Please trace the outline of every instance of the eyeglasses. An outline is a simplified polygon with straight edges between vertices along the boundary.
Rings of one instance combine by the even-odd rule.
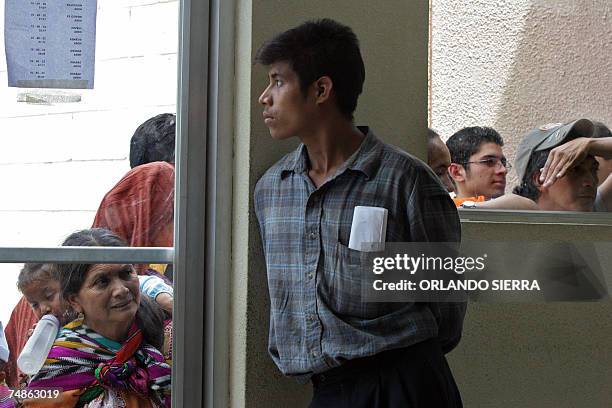
[[[489,157],[491,158],[481,159],[483,160],[465,162],[464,164],[479,164],[484,165],[490,168],[494,168],[497,170],[501,169],[502,165],[508,171],[512,169],[512,164],[508,163],[506,158],[504,157],[500,159],[496,157]]]

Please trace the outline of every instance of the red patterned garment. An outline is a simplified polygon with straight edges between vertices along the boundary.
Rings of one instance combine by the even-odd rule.
[[[10,353],[7,365],[6,382],[9,387],[16,388],[19,384],[19,375],[21,374],[18,370],[16,363],[17,359],[26,343],[28,339],[27,333],[38,320],[34,314],[31,307],[23,295],[20,300],[14,308],[9,321],[5,329],[5,334]]]

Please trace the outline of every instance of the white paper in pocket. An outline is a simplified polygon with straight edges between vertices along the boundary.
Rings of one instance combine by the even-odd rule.
[[[366,252],[372,252],[384,250],[387,225],[388,209],[380,207],[356,206],[354,210],[348,247],[355,250]]]

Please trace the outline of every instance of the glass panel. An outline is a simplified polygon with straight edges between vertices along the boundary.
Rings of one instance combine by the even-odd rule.
[[[74,231],[96,226],[109,228],[130,246],[173,247],[174,189],[174,144],[176,120],[179,0],[173,0],[97,0],[96,13],[95,85],[93,89],[22,88],[8,87],[8,69],[4,46],[0,48],[0,124],[3,146],[0,152],[0,189],[4,192],[0,207],[0,247],[46,247],[59,245]],[[22,264],[0,264],[0,286],[6,290],[0,310],[0,320],[5,328],[12,310],[20,297],[14,286]],[[157,275],[162,279],[172,278],[172,264],[134,265],[139,275]],[[0,3],[0,43],[4,44],[5,22],[5,1]],[[28,2],[46,7],[45,13],[57,6],[57,2]],[[70,245],[88,245],[74,239]],[[15,2],[6,1],[7,8]]]
[[[548,148],[543,144],[536,146],[536,140],[544,140],[548,131],[550,148],[560,145],[552,139],[557,136],[560,142],[580,136],[609,136],[596,128],[595,133],[579,123],[571,132],[558,131],[553,123],[567,123],[583,118],[612,126],[612,116],[608,102],[612,96],[612,88],[601,81],[608,76],[609,53],[601,52],[612,41],[612,31],[606,18],[612,10],[607,0],[579,0],[568,2],[543,2],[505,0],[493,3],[485,1],[459,2],[452,0],[431,0],[431,48],[430,117],[431,125],[445,141],[462,128],[475,126],[490,127],[496,130],[503,140],[503,147],[490,133],[486,139],[470,131],[474,138],[491,142],[486,150],[480,146],[474,151],[453,137],[451,155],[459,170],[450,169],[459,198],[488,199],[504,193],[508,194],[521,184],[520,194],[536,202],[534,209],[556,211],[592,211],[597,181],[592,174],[597,162],[587,158],[583,168],[577,164],[574,171],[557,181],[545,192],[537,182],[538,169],[545,166]],[[529,202],[514,201],[498,202],[498,207],[485,205],[489,208],[530,209]],[[599,183],[603,182],[610,172],[611,154],[606,159],[599,157]],[[609,187],[603,189],[600,184],[600,197],[612,201]],[[612,207],[598,200],[595,207],[599,211],[609,211]],[[521,155],[520,143],[526,139],[530,140],[526,154]],[[531,149],[542,150],[543,161],[538,163]],[[527,137],[530,130],[541,132]],[[510,166],[501,166],[506,157]]]
[[[39,319],[45,315],[53,315],[59,325],[52,330],[58,331],[60,326],[80,319],[93,330],[111,339],[115,332],[109,330],[125,315],[139,315],[149,317],[151,322],[158,321],[160,327],[151,329],[154,325],[148,324],[149,332],[168,337],[158,346],[170,360],[173,299],[174,295],[171,282],[164,281],[162,276],[138,275],[134,265],[127,263],[118,263],[119,256],[113,258],[113,264],[54,264],[33,262],[16,264],[0,263],[0,273],[13,270],[20,271],[15,285],[0,285],[0,295],[4,300],[16,305],[12,310],[4,308],[0,312],[0,320],[7,323],[0,326],[0,370],[6,376],[8,385],[12,387],[25,387],[28,379],[22,377],[23,372],[30,375],[37,374],[39,367],[31,371],[23,357],[29,353],[27,343],[31,343],[30,338],[36,338],[37,334],[33,330],[40,324]],[[158,305],[157,311],[142,314],[142,302]],[[72,289],[66,286],[66,282],[76,282],[81,285],[79,290],[73,290],[75,296],[66,296]],[[31,356],[42,365],[48,349],[38,358]],[[116,284],[119,279],[126,290],[120,293]],[[148,340],[146,325],[142,330]],[[37,342],[34,349],[41,348],[42,344]],[[80,270],[83,265],[86,269]]]
[[[95,87],[90,90],[72,90],[17,88],[7,87],[7,70],[4,47],[0,47],[0,125],[4,148],[0,150],[0,187],[5,193],[0,204],[0,222],[3,232],[0,236],[0,246],[57,246],[70,232],[91,226],[103,197],[130,169],[130,139],[140,124],[155,115],[176,112],[178,1],[155,1],[133,0],[118,2],[107,0],[97,0]],[[0,18],[0,43],[4,43],[4,18]],[[160,245],[142,238],[139,245]],[[168,234],[164,227],[157,227],[156,235]],[[111,218],[118,218],[119,211],[112,209]],[[15,276],[14,272],[2,278],[12,281]],[[4,11],[4,2],[0,2],[0,11]]]
[[[0,187],[5,193],[0,204],[0,224],[3,228],[0,245],[25,246],[57,245],[70,231],[90,226],[102,198],[129,169],[130,139],[139,125],[149,118],[160,113],[176,111],[177,35],[178,1],[122,1],[99,0],[97,14],[95,88],[91,90],[72,90],[8,88],[6,60],[3,47],[0,52],[0,124],[4,147],[0,152]],[[0,37],[5,33],[2,26]]]

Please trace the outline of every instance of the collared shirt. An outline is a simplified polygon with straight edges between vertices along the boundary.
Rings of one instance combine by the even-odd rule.
[[[271,307],[269,339],[269,353],[281,371],[287,375],[299,376],[303,379],[337,366],[348,360],[373,355],[385,350],[408,346],[438,336],[447,352],[458,343],[465,311],[465,304],[387,303],[361,303],[361,290],[355,283],[359,278],[360,252],[347,248],[354,207],[359,205],[383,207],[388,210],[386,242],[456,242],[460,240],[460,224],[455,205],[435,175],[424,163],[399,149],[379,141],[368,128],[360,128],[366,136],[357,151],[336,171],[334,175],[317,189],[309,177],[307,150],[303,144],[270,168],[258,182],[255,189],[255,210],[259,223],[267,270]]]

